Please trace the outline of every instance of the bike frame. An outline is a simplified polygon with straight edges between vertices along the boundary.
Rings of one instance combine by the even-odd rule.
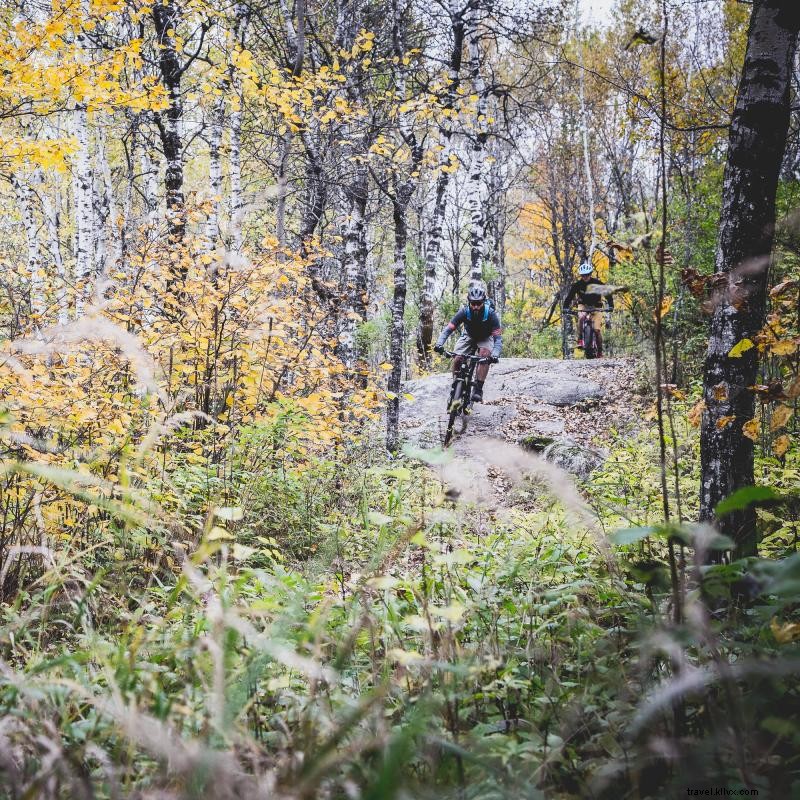
[[[564,309],[562,313],[577,317],[581,326],[582,326],[579,332],[584,343],[583,350],[587,359],[593,359],[597,357],[597,345],[596,332],[592,320],[593,313],[614,314],[614,309],[595,308],[582,311],[575,311]],[[581,321],[581,314],[583,314],[583,318]]]
[[[490,363],[491,359],[469,354],[459,354],[446,350],[443,354],[450,358],[458,357],[462,359],[453,380],[447,406],[449,416],[447,429],[445,434],[444,447],[448,445],[452,437],[455,420],[459,414],[468,415],[471,410],[471,393],[475,368],[479,363]]]

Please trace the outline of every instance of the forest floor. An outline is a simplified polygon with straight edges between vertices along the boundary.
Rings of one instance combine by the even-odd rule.
[[[612,358],[596,360],[570,360],[509,358],[492,367],[484,391],[485,403],[475,405],[462,431],[463,418],[456,422],[457,433],[452,448],[456,463],[472,462],[470,473],[455,481],[461,485],[478,484],[473,500],[508,506],[504,499],[515,480],[509,474],[519,462],[521,450],[541,453],[548,444],[550,460],[581,478],[602,462],[605,446],[617,432],[636,428],[646,409],[647,378],[642,376],[642,363],[634,358]],[[436,373],[408,382],[403,389],[414,401],[404,399],[401,408],[401,435],[405,441],[423,448],[441,447],[447,420],[445,410],[451,379],[450,373]]]

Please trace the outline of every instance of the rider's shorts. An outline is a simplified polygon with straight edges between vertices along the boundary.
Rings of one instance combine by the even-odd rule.
[[[595,331],[600,331],[602,327],[603,317],[601,311],[586,306],[582,304],[578,305],[579,312],[589,315],[591,318],[593,327]]]
[[[492,351],[494,344],[493,338],[488,338],[484,340],[477,342],[466,334],[462,334],[456,343],[453,351],[458,355],[470,355],[474,353],[479,349],[486,349]]]

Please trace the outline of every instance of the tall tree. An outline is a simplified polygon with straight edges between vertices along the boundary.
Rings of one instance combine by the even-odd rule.
[[[713,312],[704,373],[704,398],[706,406],[701,431],[701,520],[713,520],[716,504],[736,490],[754,483],[754,443],[742,433],[742,425],[754,416],[754,396],[749,387],[755,384],[759,364],[756,346],[730,355],[737,342],[754,337],[765,323],[767,275],[774,234],[776,189],[789,126],[791,78],[800,22],[800,7],[795,0],[757,0],[753,5],[746,52],[729,135],[729,146],[723,186],[723,202],[715,268],[724,285]],[[755,511],[750,507],[722,517],[719,528],[737,542],[736,556],[756,554]]]

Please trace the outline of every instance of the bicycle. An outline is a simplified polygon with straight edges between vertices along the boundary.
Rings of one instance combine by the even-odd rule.
[[[599,350],[597,338],[597,332],[594,327],[592,317],[594,313],[612,313],[611,309],[588,309],[583,312],[564,309],[562,313],[578,317],[580,328],[580,337],[583,342],[583,348],[586,359],[593,359],[599,357]]]
[[[444,355],[450,358],[458,356],[462,358],[453,380],[447,406],[448,416],[448,422],[444,439],[444,447],[448,446],[452,438],[456,420],[459,415],[468,416],[471,411],[471,401],[473,377],[476,366],[482,363],[491,363],[491,359],[479,356],[460,354],[445,350]]]

